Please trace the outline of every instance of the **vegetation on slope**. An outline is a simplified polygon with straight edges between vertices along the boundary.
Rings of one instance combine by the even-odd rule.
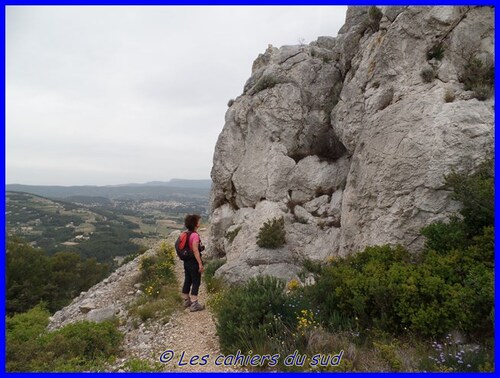
[[[54,302],[41,302],[25,312],[10,313],[6,319],[7,327],[7,371],[51,371],[58,372],[105,371],[121,354],[123,335],[118,329],[118,319],[101,323],[84,321],[67,325],[56,331],[48,332],[47,327],[51,313],[45,304]],[[155,255],[141,257],[141,282],[144,288],[144,293],[128,310],[136,326],[151,318],[167,321],[174,310],[182,308],[174,271],[174,246],[162,244]],[[38,279],[23,287],[24,291],[17,297],[19,301],[8,298],[8,304],[28,307],[30,303],[37,303],[45,292],[41,290],[29,298],[29,303],[23,303],[21,299],[27,299],[28,294],[27,287],[39,288],[35,284],[42,288],[49,286],[38,273],[44,272],[48,276],[61,276],[65,271],[50,272],[51,262],[57,255],[47,257],[40,251],[19,243],[16,254],[31,257],[32,264],[24,264],[19,272],[27,275],[31,274]],[[124,367],[127,371],[159,371],[162,365],[152,364],[145,360],[134,358],[126,363]],[[65,284],[69,284],[71,276],[75,283],[79,278],[67,272]],[[28,271],[30,265],[34,270]],[[76,254],[73,258],[80,258]]]
[[[494,320],[493,241],[493,163],[489,161],[480,166],[473,175],[454,173],[446,177],[446,183],[453,192],[454,198],[463,204],[462,210],[447,223],[438,222],[425,227],[421,233],[428,239],[425,247],[419,254],[411,254],[401,246],[373,246],[346,258],[332,259],[323,267],[308,263],[309,272],[315,272],[315,285],[302,287],[296,282],[290,282],[286,291],[283,283],[275,279],[258,277],[239,287],[220,292],[212,303],[218,322],[217,327],[222,350],[227,353],[241,352],[280,357],[259,367],[272,367],[287,371],[361,371],[491,371],[493,367],[493,324]],[[286,357],[295,351],[306,357],[302,363],[287,364]],[[325,365],[313,357],[325,357]]]
[[[117,355],[123,336],[117,329],[116,322],[105,322],[101,323],[83,322],[75,323],[53,332],[49,332],[45,329],[49,321],[49,313],[41,304],[24,313],[8,317],[6,323],[6,331],[7,353],[6,370],[20,372],[42,372],[63,371],[67,372],[90,371],[102,371],[106,362],[113,358]]]

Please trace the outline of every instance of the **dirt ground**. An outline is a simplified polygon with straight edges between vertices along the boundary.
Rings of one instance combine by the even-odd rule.
[[[224,358],[219,348],[219,340],[216,334],[216,330],[214,317],[209,308],[206,307],[204,311],[190,312],[188,308],[172,321],[172,327],[168,337],[170,341],[166,346],[165,350],[161,356],[165,361],[169,360],[165,365],[164,371],[177,372],[241,372],[246,370],[240,367],[228,366],[224,366],[223,362]],[[207,299],[207,292],[203,277],[198,300],[201,304],[206,304]],[[176,272],[179,282],[183,283],[184,273],[182,261],[176,260]]]

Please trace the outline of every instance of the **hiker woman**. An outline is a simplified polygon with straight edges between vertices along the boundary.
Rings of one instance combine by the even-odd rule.
[[[182,291],[182,295],[184,299],[184,307],[189,308],[191,312],[203,310],[205,307],[198,302],[198,293],[201,282],[201,274],[204,270],[200,252],[204,249],[197,231],[200,225],[201,216],[194,214],[196,215],[185,215],[184,223],[190,234],[188,242],[190,248],[194,253],[194,258],[184,260],[184,267],[185,277]],[[191,291],[191,297],[189,294]]]

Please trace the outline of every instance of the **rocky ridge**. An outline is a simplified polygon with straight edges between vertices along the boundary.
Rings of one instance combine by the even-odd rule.
[[[368,7],[348,7],[345,24],[336,37],[320,37],[309,45],[270,47],[253,62],[251,75],[244,87],[243,94],[231,102],[215,149],[212,173],[210,255],[227,257],[227,262],[216,274],[229,282],[241,282],[258,274],[269,274],[288,279],[296,277],[303,259],[322,261],[331,256],[343,256],[369,245],[400,244],[417,251],[424,243],[419,229],[432,222],[446,219],[460,208],[444,185],[444,176],[452,171],[471,170],[484,160],[493,157],[493,97],[481,102],[463,83],[464,68],[473,56],[485,62],[493,60],[493,8],[465,6],[397,7],[381,7],[377,13]],[[286,244],[278,250],[259,248],[256,244],[257,233],[265,221],[281,216],[285,219]],[[432,73],[431,81],[424,80],[422,76],[425,70]]]

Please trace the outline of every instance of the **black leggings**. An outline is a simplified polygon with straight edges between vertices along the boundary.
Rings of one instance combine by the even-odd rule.
[[[191,260],[184,261],[184,268],[185,276],[184,283],[182,291],[183,294],[189,294],[191,288],[191,295],[196,296],[198,295],[199,288],[201,283],[201,274],[199,270],[198,262],[195,259]]]

